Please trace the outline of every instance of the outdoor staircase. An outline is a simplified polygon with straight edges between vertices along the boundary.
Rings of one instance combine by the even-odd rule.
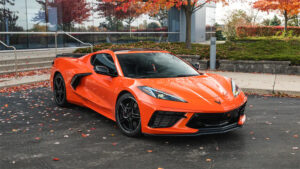
[[[30,50],[18,51],[17,54],[17,72],[22,72],[27,71],[44,69],[51,68],[53,60],[55,57],[55,49],[47,49],[43,50]],[[6,51],[4,52],[0,52],[0,75],[3,74],[14,73],[15,71],[15,64],[14,53],[11,51]],[[60,49],[57,54],[66,53],[70,53],[74,51],[74,49],[70,48],[72,49],[66,48],[68,49]]]

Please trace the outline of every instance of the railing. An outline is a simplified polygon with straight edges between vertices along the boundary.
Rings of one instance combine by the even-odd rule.
[[[15,62],[14,60],[15,66],[15,73],[17,77],[17,59],[16,48],[13,46],[6,45],[5,43],[0,40],[0,43],[6,47],[8,48],[12,48],[14,50]]]
[[[58,41],[57,39],[58,35],[66,35],[71,38],[83,45],[90,46],[91,50],[92,53],[93,51],[93,44],[84,42],[77,38],[73,36],[74,34],[79,35],[115,35],[130,34],[128,35],[137,34],[179,34],[179,32],[0,32],[0,35],[53,35],[55,39],[55,53],[58,54]],[[17,77],[17,56],[16,51],[17,53],[16,47],[12,46],[10,46],[1,41],[0,42],[2,44],[7,48],[11,48],[14,50],[15,58],[15,71]]]

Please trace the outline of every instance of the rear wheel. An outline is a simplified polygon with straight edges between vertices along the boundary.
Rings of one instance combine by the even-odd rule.
[[[54,77],[53,84],[53,91],[55,103],[59,106],[64,107],[68,105],[68,103],[66,99],[66,92],[65,83],[63,78],[61,74],[60,73],[58,74]]]
[[[136,100],[131,94],[127,93],[126,93],[119,98],[116,105],[116,121],[118,126],[124,134],[128,136],[135,137],[141,136],[141,121],[139,108]]]

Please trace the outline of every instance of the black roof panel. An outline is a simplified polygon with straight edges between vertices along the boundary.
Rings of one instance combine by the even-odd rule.
[[[148,48],[150,49],[146,48],[116,48],[114,49],[110,49],[114,52],[123,51],[162,51],[158,49],[152,49]]]

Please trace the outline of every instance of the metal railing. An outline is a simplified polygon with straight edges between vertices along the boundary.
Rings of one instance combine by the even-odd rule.
[[[93,51],[93,44],[81,41],[81,40],[73,36],[74,34],[79,35],[115,35],[130,34],[128,35],[137,34],[179,34],[179,32],[67,32],[60,31],[56,32],[0,32],[0,35],[53,35],[55,39],[55,54],[58,54],[58,39],[57,41],[58,35],[66,35],[71,38],[83,45],[90,46],[91,50],[92,53]],[[8,48],[12,48],[14,50],[15,58],[15,71],[17,77],[17,54],[16,55],[17,50],[16,47],[12,46],[10,46],[6,44],[0,40],[0,43],[6,47]]]
[[[0,40],[0,43],[6,47],[8,48],[12,48],[14,50],[15,62],[14,60],[15,65],[14,65],[16,77],[17,75],[17,59],[16,48],[13,46],[6,45],[5,43]]]

